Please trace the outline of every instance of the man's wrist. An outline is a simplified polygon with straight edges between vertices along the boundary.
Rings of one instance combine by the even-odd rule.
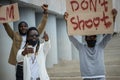
[[[48,14],[48,11],[43,11],[43,14]]]

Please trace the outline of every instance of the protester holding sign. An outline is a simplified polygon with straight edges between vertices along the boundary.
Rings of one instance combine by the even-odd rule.
[[[85,36],[85,38],[86,44],[84,44],[80,43],[77,39],[72,36],[69,36],[70,41],[72,42],[79,52],[80,62],[80,68],[81,76],[83,79],[84,80],[105,80],[105,71],[104,56],[104,49],[110,39],[111,39],[112,35],[113,34],[106,34],[106,36],[105,34],[103,38],[98,44],[97,41],[97,35],[93,35]],[[113,16],[113,20],[115,20],[115,16],[117,15],[117,12],[114,8],[112,11]],[[64,15],[64,17],[66,21],[67,22],[69,14],[66,12]]]
[[[18,28],[19,32],[15,32],[13,31],[8,23],[3,23],[4,26],[6,31],[10,37],[13,41],[12,47],[11,50],[9,59],[9,63],[13,65],[16,65],[16,56],[18,49],[23,48],[23,47],[25,43],[26,38],[26,34],[28,27],[27,23],[23,21],[24,22],[21,22],[19,23]],[[43,5],[42,7],[44,10],[43,14],[44,14],[41,22],[38,26],[37,28],[39,32],[39,34],[41,34],[46,24],[48,16],[48,11],[47,13],[48,9],[48,5],[44,4],[46,5]]]

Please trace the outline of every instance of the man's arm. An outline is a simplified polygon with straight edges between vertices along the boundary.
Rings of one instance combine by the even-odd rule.
[[[104,48],[106,47],[107,43],[111,40],[112,36],[112,34],[108,34],[104,35],[104,36],[101,42],[100,41],[100,46]]]
[[[8,23],[3,23],[3,25],[7,33],[11,39],[13,39],[14,31],[13,31]]]
[[[44,50],[45,55],[47,55],[50,48],[51,47],[49,37],[47,33],[45,31],[43,37],[43,38],[45,42],[44,43],[43,52]]]
[[[23,49],[19,49],[17,53],[17,54],[16,58],[17,62],[23,62],[24,60],[24,55],[21,53],[25,50]]]
[[[72,36],[68,36],[70,40],[77,49],[79,49],[82,45],[76,38]],[[67,26],[67,22],[69,14],[66,12],[64,14],[64,18],[66,22],[66,26]]]
[[[104,35],[103,39],[100,43],[101,46],[104,47],[107,45],[108,41],[110,41],[112,37],[112,34],[107,34],[105,35]],[[112,9],[113,20],[113,24],[116,24],[115,23],[115,19],[117,14],[117,10],[116,9]],[[115,25],[113,25],[113,26],[114,26]]]
[[[83,44],[78,41],[74,36],[69,36],[70,41],[72,42],[75,47],[79,50],[83,45]]]
[[[47,22],[48,16],[48,5],[44,4],[42,7],[44,10],[42,20],[38,26],[37,28],[39,32],[39,34],[41,34],[45,27]]]

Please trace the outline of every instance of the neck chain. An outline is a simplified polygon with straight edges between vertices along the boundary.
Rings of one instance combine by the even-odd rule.
[[[35,61],[36,57],[37,53],[36,53],[31,57],[32,61],[32,65]]]

